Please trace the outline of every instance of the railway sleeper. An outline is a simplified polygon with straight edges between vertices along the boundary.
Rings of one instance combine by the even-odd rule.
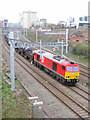
[[[88,114],[80,114],[81,116],[88,117]]]
[[[84,111],[79,111],[80,114],[86,114],[86,112]]]

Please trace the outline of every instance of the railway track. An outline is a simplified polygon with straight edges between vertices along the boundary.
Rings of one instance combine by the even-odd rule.
[[[27,98],[30,97],[34,97],[35,95],[28,90],[26,86],[25,86],[21,80],[20,81],[21,85],[24,87],[25,91],[23,92]],[[46,106],[44,104],[43,106],[43,111],[45,114],[47,119],[48,118],[54,118],[54,116],[48,111]],[[3,73],[3,76],[7,84],[12,85],[10,84],[12,83],[7,80],[6,79],[5,75]],[[16,87],[14,88],[17,90],[20,88]],[[19,79],[18,75],[17,78],[18,79]],[[40,100],[39,99],[39,101],[40,101]]]
[[[90,67],[84,65],[79,63],[80,66],[84,69],[90,71]]]
[[[85,72],[81,70],[81,72],[80,73],[85,76],[89,78],[90,78],[89,76],[90,74]],[[42,49],[46,51],[54,54],[57,55],[57,53],[53,53],[53,52],[44,48]],[[27,41],[30,41],[28,39],[23,36],[22,38],[22,36],[19,38],[24,39]],[[81,64],[80,65],[84,67],[82,68],[86,68],[87,71],[88,67],[89,66],[85,66]],[[69,59],[67,57],[64,58]],[[33,48],[36,49],[38,48]],[[77,87],[77,86],[76,85],[76,87]]]
[[[75,113],[81,118],[87,118],[89,113],[89,111],[84,107],[77,102],[73,99],[70,97],[65,93],[61,90],[59,89],[54,85],[42,76],[39,74],[34,70],[28,66],[25,62],[21,61],[21,59],[17,57],[16,59],[15,57],[16,62],[22,67],[32,76],[42,85],[59,100],[63,103]],[[8,52],[9,54],[9,49]],[[37,79],[38,78],[40,79]]]
[[[81,89],[78,87],[77,88],[77,84],[75,87],[69,87],[67,88],[73,91],[79,95],[80,96],[87,100],[89,103],[90,101],[90,100],[88,96],[90,95],[90,93],[86,92],[85,90]],[[78,90],[79,88],[79,92]]]
[[[90,93],[87,91],[89,90],[87,90],[84,88],[83,88],[78,84],[75,86],[82,91],[84,91],[86,94],[90,95]]]
[[[76,63],[80,65],[80,68],[85,69],[83,70],[80,69],[80,74],[83,76],[88,78],[89,80],[90,76],[90,73],[89,75],[90,68],[89,67],[79,63]],[[59,54],[55,53],[54,53],[51,51],[44,48],[42,49],[55,55],[61,56]],[[31,41],[29,40],[23,36],[22,35],[21,39],[25,39],[27,41]],[[64,58],[68,59],[69,60],[65,55]],[[89,72],[84,71],[87,70]]]
[[[54,115],[51,114],[46,105],[43,105],[43,112],[45,113],[46,118],[54,118]],[[24,87],[27,93],[24,94],[27,96],[27,93],[30,95],[28,97],[34,97],[35,95],[33,93],[28,90],[28,88],[25,86],[25,84],[22,82],[22,80],[20,80],[21,85]],[[8,54],[10,54],[10,51],[9,51],[9,46],[6,44],[6,46],[3,44],[2,46],[4,47]],[[7,83],[12,84],[10,82],[6,81]],[[15,58],[15,60],[18,63],[17,59]],[[17,76],[17,79],[19,79],[19,76]],[[41,99],[39,101],[43,101]],[[7,46],[7,47],[6,46]]]
[[[82,70],[80,70],[80,74],[83,75],[83,76],[88,78],[89,80],[90,78],[90,74]]]

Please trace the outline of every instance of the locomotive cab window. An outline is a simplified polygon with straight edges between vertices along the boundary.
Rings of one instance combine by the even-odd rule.
[[[65,66],[62,66],[62,69],[65,70]]]
[[[79,67],[74,67],[74,71],[79,71]]]
[[[53,62],[53,70],[56,71],[57,71],[57,64]]]
[[[39,61],[40,60],[40,56],[38,54],[37,56],[37,61]]]
[[[67,71],[73,71],[73,67],[68,66],[67,69]]]

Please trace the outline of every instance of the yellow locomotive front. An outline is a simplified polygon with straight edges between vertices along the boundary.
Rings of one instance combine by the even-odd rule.
[[[66,69],[65,74],[65,78],[69,84],[71,81],[72,83],[76,82],[75,83],[79,81],[79,77],[80,69],[78,64],[75,65],[75,64],[71,66],[67,66]]]

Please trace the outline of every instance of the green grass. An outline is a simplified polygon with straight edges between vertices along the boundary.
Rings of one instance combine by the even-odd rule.
[[[69,58],[69,59],[83,64],[88,66],[88,58],[82,55],[79,56],[79,55],[74,54],[70,52],[69,51],[66,55],[65,50],[64,48],[64,55]],[[60,50],[57,50],[56,48],[55,53],[56,53],[60,55],[61,55],[61,47]],[[45,48],[51,50],[52,52],[52,48]]]
[[[88,58],[82,55],[77,55],[70,53],[65,54],[67,53],[64,54],[70,59],[80,63],[85,65],[88,66]]]
[[[58,40],[58,38],[54,35],[55,36],[50,35],[46,35],[42,32],[38,32],[38,38],[37,38],[39,43],[40,39],[42,42],[57,42]],[[27,34],[27,39],[32,40],[30,41],[36,42],[36,32],[34,31],[28,31]]]
[[[14,93],[16,92],[11,91],[11,87],[10,89],[11,86],[6,83],[4,79],[2,79],[2,117],[5,118],[29,118],[30,116],[30,109],[29,104],[30,104],[28,99],[27,98],[23,93],[24,92],[22,92],[18,94],[18,95]],[[16,84],[17,86],[19,83],[19,87],[20,85],[19,80]]]

